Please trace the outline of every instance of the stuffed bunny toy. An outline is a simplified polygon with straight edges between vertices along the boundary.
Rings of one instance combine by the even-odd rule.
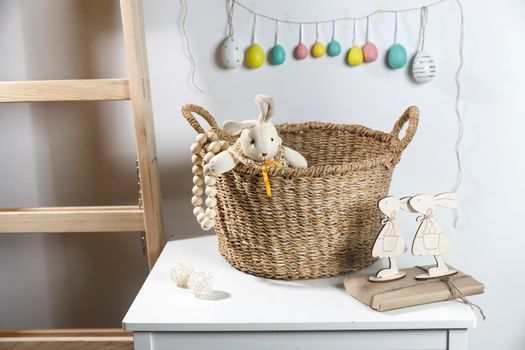
[[[260,165],[262,168],[262,172],[268,196],[272,195],[266,168],[270,166],[287,166],[303,168],[307,167],[307,162],[301,154],[283,145],[275,127],[271,122],[275,107],[272,97],[262,95],[257,95],[255,100],[261,111],[258,120],[249,120],[240,122],[232,121],[224,121],[223,126],[224,131],[232,136],[241,135],[231,147],[225,140],[219,141],[216,133],[210,132],[197,135],[195,143],[191,147],[193,164],[194,181],[192,203],[195,207],[194,214],[204,230],[209,230],[214,226],[215,220],[217,199],[216,176],[232,170],[238,163]],[[206,193],[205,208],[201,196]],[[203,151],[207,152],[204,157],[199,154]]]
[[[440,226],[437,222],[434,216],[437,205],[438,206],[449,208],[458,208],[456,193],[442,193],[435,196],[424,194],[420,194],[410,198],[408,201],[402,200],[401,208],[409,212],[423,214],[418,218],[421,222],[417,230],[412,247],[412,254],[415,256],[434,256],[437,265],[429,269],[427,274],[416,276],[416,279],[423,279],[441,277],[457,273],[457,270],[450,270],[443,259],[442,254],[452,249],[453,247],[452,243],[447,236],[445,231]]]
[[[389,260],[389,267],[378,271],[376,275],[369,277],[369,281],[376,282],[389,281],[403,278],[407,274],[399,271],[397,266],[396,257],[408,250],[403,236],[397,222],[397,213],[400,211],[401,201],[398,197],[387,196],[378,201],[378,209],[385,215],[382,221],[383,226],[378,235],[372,249],[372,257],[385,258],[386,256]]]
[[[261,111],[258,120],[248,120],[239,122],[227,120],[223,124],[223,128],[225,132],[233,136],[241,134],[237,141],[225,151],[218,154],[209,161],[209,170],[216,175],[220,175],[231,170],[240,162],[244,164],[254,164],[263,165],[263,163],[270,161],[275,161],[280,163],[284,166],[303,168],[307,167],[307,162],[303,156],[298,152],[282,145],[282,141],[277,132],[275,126],[271,123],[271,119],[274,113],[275,107],[274,101],[271,97],[264,95],[257,95],[255,101]]]

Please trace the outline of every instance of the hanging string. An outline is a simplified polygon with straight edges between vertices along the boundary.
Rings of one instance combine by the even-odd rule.
[[[275,40],[274,46],[277,46],[278,44],[279,25],[279,22],[277,21],[275,21],[275,36],[274,40]]]
[[[317,43],[319,36],[319,24],[317,21],[316,26],[316,40],[315,40]]]
[[[396,10],[395,15],[395,22],[394,39],[394,44],[397,44],[398,30],[398,13]]]
[[[187,0],[182,0],[183,8],[183,14],[182,18],[181,29],[185,40],[186,48],[187,55],[190,60],[191,68],[192,66],[191,73],[191,81],[192,85],[195,89],[201,93],[205,92],[200,88],[196,82],[196,65],[194,57],[192,54],[190,46],[189,37],[186,29],[186,25],[188,13],[188,7]],[[234,1],[232,0],[232,4]]]
[[[370,16],[367,16],[366,19],[366,41],[368,44],[369,40],[370,23]]]
[[[255,44],[256,42],[256,26],[257,14],[255,12],[251,12],[253,13],[253,22],[252,27],[251,40],[251,44]]]
[[[226,5],[227,16],[228,30],[228,35],[229,37],[233,37],[234,36],[233,17],[234,6],[235,2],[232,0],[227,0]]]
[[[376,10],[372,12],[362,16],[350,17],[345,17],[333,18],[325,20],[317,21],[307,21],[290,20],[271,16],[260,13],[257,13],[258,16],[264,18],[274,21],[277,20],[282,23],[295,24],[306,24],[329,23],[334,21],[338,21],[360,19],[364,19],[370,16],[382,13],[395,13],[400,12],[419,11],[421,8],[421,6],[417,7],[414,7],[397,10]],[[252,13],[254,12],[249,6],[245,5],[239,0],[233,0],[237,5]],[[450,0],[438,0],[423,6],[429,7],[434,6]]]
[[[421,9],[420,22],[420,50],[418,51],[424,51],[425,34],[428,18],[428,8],[426,7],[422,7]]]
[[[334,41],[335,39],[335,32],[336,28],[335,25],[335,21],[332,21],[332,39],[330,40]]]
[[[462,184],[463,175],[463,171],[461,154],[461,150],[460,148],[464,132],[464,123],[460,108],[461,94],[460,76],[464,65],[464,55],[463,51],[464,45],[464,15],[462,6],[460,0],[456,0],[460,14],[460,26],[459,49],[459,64],[455,76],[456,94],[455,105],[455,109],[458,125],[458,132],[455,147],[455,151],[457,166],[457,174],[454,186],[452,188],[452,192],[457,192]],[[453,218],[454,227],[459,228],[458,221],[459,223],[459,213],[458,209],[454,209],[453,214],[454,220]],[[467,224],[468,226],[468,218],[465,217]]]
[[[302,43],[303,31],[303,25],[301,22],[299,25],[299,43]]]
[[[353,24],[353,33],[352,46],[355,47],[356,45],[356,31],[357,21],[358,20],[354,19]]]

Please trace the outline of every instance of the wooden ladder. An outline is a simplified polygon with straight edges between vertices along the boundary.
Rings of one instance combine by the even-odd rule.
[[[137,157],[137,173],[139,189],[138,205],[73,207],[6,208],[0,210],[0,233],[65,232],[141,232],[144,240],[149,268],[151,269],[160,254],[164,244],[160,188],[148,69],[143,19],[142,0],[120,0],[126,58],[128,71],[128,79],[101,79],[0,82],[0,103],[9,103],[53,101],[101,101],[130,100],[132,105]],[[132,348],[132,338],[130,333],[119,329],[107,330],[72,329],[70,330],[13,330],[0,332],[0,346],[7,345],[14,349],[47,348],[52,349]]]
[[[20,208],[10,208],[0,209],[0,233],[65,232],[142,232],[145,242],[148,264],[151,268],[160,254],[164,241],[161,205],[161,197],[152,109],[141,0],[121,0],[121,10],[128,75],[128,79],[98,79],[0,82],[0,103],[56,101],[100,101],[131,100],[133,113],[137,158],[137,173],[140,192],[138,205],[78,207]]]

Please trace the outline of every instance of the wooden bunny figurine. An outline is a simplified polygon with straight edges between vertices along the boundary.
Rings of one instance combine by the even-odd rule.
[[[381,199],[378,203],[378,208],[386,217],[382,220],[383,226],[377,237],[372,250],[372,256],[382,258],[388,257],[389,261],[389,267],[381,270],[374,276],[370,276],[369,279],[372,282],[382,282],[400,279],[405,277],[406,273],[398,271],[397,262],[395,257],[407,251],[407,247],[405,241],[397,223],[396,218],[401,205],[401,202],[399,198],[389,196]]]
[[[271,122],[275,107],[274,101],[271,97],[264,95],[257,95],[255,101],[261,111],[258,120],[248,120],[239,122],[235,121],[225,121],[223,124],[224,131],[231,135],[240,135],[239,139],[225,151],[218,154],[209,161],[209,170],[215,174],[220,175],[231,170],[240,162],[244,164],[258,164],[262,165],[267,162],[272,161],[278,162],[284,166],[289,166],[303,168],[307,167],[307,163],[304,157],[298,152],[282,145],[282,141],[277,132],[276,128]]]
[[[436,266],[429,269],[427,273],[416,276],[416,279],[425,279],[441,277],[451,275],[458,271],[449,269],[444,260],[442,254],[452,249],[453,247],[452,243],[447,236],[434,217],[436,206],[451,208],[458,208],[456,193],[442,193],[435,196],[424,194],[417,195],[402,203],[401,208],[409,212],[423,214],[418,218],[421,222],[417,230],[412,247],[412,254],[415,256],[434,256],[436,262]]]

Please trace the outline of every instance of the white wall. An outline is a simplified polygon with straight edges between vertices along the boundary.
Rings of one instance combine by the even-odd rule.
[[[180,1],[145,1],[145,15],[167,233],[177,238],[201,234],[191,215],[190,195],[191,179],[189,146],[196,135],[179,113],[180,105],[191,102],[205,106],[220,120],[253,117],[257,112],[252,98],[260,91],[274,96],[277,104],[277,120],[295,122],[313,120],[362,124],[381,130],[390,130],[398,115],[409,105],[417,104],[422,112],[419,131],[395,171],[390,193],[400,195],[450,190],[455,178],[454,144],[457,130],[454,108],[455,87],[453,78],[458,62],[459,15],[453,0],[430,9],[426,48],[438,62],[438,75],[432,83],[422,86],[413,84],[405,71],[390,71],[381,61],[354,69],[343,65],[342,58],[300,61],[289,60],[281,67],[265,66],[258,70],[223,70],[216,65],[216,50],[226,31],[224,1],[189,0],[188,31],[197,65],[197,80],[206,93],[198,93],[190,86],[190,68],[180,31],[181,9]],[[525,5],[521,0],[490,2],[464,0],[466,23],[462,108],[467,126],[462,151],[467,172],[461,191],[463,212],[470,221],[466,229],[454,230],[450,223],[451,214],[444,210],[439,213],[457,248],[446,256],[450,263],[486,282],[487,294],[471,298],[482,306],[489,317],[471,333],[471,349],[523,349],[525,340],[522,334],[525,304],[519,301],[525,284],[516,269],[523,239],[519,224],[525,187],[521,181],[520,150],[525,147],[520,85],[525,77],[520,65],[525,53],[523,10]],[[134,202],[133,145],[125,103],[98,104],[51,104],[0,106],[1,150],[0,205],[9,206]],[[116,325],[146,274],[137,236],[121,234],[87,236],[55,235],[0,236],[0,327],[51,327]],[[62,0],[53,2],[3,0],[0,5],[1,80],[115,76],[124,74],[117,5],[100,0],[87,2]],[[421,0],[388,2],[339,0],[329,2],[318,0],[260,1],[248,0],[244,3],[270,15],[294,19],[315,19],[367,13],[377,8],[398,8],[426,4]],[[419,12],[401,15],[399,39],[413,54],[417,40]],[[374,18],[372,37],[383,54],[392,41],[393,17],[385,15]],[[248,44],[251,18],[244,10],[236,9],[236,30]],[[265,49],[273,43],[273,23],[260,19],[258,36]],[[281,25],[283,47],[292,48],[297,41],[297,27]],[[350,21],[340,28],[340,40],[346,48],[351,42],[352,25]],[[406,216],[401,225],[410,235],[417,227],[413,217]],[[401,265],[426,264],[425,259],[404,258]],[[305,41],[312,43],[314,27],[306,27]],[[328,42],[331,29],[322,27],[322,37]],[[36,312],[29,314],[18,312],[27,307]],[[66,145],[66,141],[77,141],[74,149]],[[18,156],[10,152],[17,147]]]

